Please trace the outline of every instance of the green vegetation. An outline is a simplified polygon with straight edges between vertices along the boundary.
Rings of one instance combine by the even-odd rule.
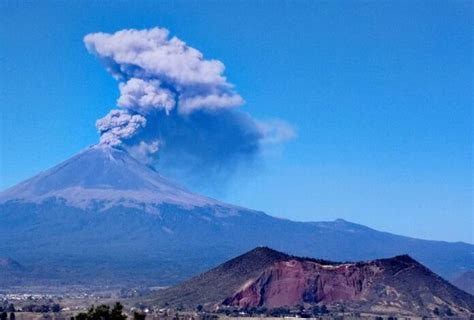
[[[53,305],[45,304],[29,304],[22,307],[22,311],[25,312],[47,313],[51,312],[56,313],[61,311],[61,306],[58,304],[51,304]]]
[[[71,317],[71,320],[126,320],[127,316],[123,312],[123,305],[118,302],[111,308],[107,305],[101,305],[96,307],[92,306],[87,313],[78,313],[75,317]],[[138,320],[142,320],[145,318],[137,319]]]
[[[134,315],[134,320],[145,320],[146,316],[146,314],[137,312],[135,310]]]

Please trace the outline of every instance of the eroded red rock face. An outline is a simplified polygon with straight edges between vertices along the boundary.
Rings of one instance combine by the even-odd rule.
[[[329,303],[340,301],[352,301],[362,299],[373,279],[381,271],[376,265],[358,265],[354,264],[324,265],[311,261],[303,261],[291,260],[276,263],[261,274],[257,279],[248,281],[233,297],[227,298],[224,304],[245,308],[263,306],[271,308],[283,306],[292,306],[303,303],[316,303],[320,302]]]

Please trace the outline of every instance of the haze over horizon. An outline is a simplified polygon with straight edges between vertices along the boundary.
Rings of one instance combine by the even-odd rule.
[[[123,89],[85,48],[83,37],[98,32],[114,33],[123,29],[151,30],[156,27],[164,28],[212,61],[219,60],[225,65],[225,81],[216,76],[210,86],[171,91],[187,100],[187,107],[205,106],[202,96],[218,100],[223,109],[238,108],[224,118],[201,118],[194,123],[211,137],[212,122],[222,119],[231,134],[244,123],[244,135],[230,135],[233,140],[208,140],[219,152],[227,141],[243,141],[245,146],[277,141],[282,143],[256,149],[255,156],[241,162],[242,152],[226,152],[237,157],[222,158],[222,152],[212,153],[212,163],[208,151],[202,157],[212,173],[231,162],[237,164],[214,185],[176,179],[194,191],[225,201],[297,221],[320,221],[341,218],[380,230],[419,238],[474,243],[472,199],[472,35],[468,3],[383,3],[366,6],[347,3],[343,6],[327,3],[283,5],[270,11],[270,3],[256,3],[249,13],[243,3],[208,3],[166,2],[159,4],[144,2],[139,6],[109,2],[66,5],[55,2],[15,4],[0,3],[1,15],[6,27],[1,30],[0,71],[3,75],[0,96],[1,125],[0,158],[0,190],[5,189],[68,158],[89,145],[99,143],[93,123],[113,109]],[[165,84],[164,88],[151,81],[153,92],[188,85],[188,80],[165,81],[160,72],[151,79]],[[189,140],[182,138],[174,149],[182,153]],[[245,139],[250,128],[256,134],[249,145]],[[138,75],[124,72],[124,83]],[[122,101],[120,110],[137,109]],[[102,59],[103,52],[91,50]],[[198,96],[201,104],[190,101]]]

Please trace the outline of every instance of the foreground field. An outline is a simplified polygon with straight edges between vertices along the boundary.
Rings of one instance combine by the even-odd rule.
[[[259,317],[239,316],[237,317],[225,316],[214,314],[207,314],[190,313],[186,312],[182,313],[179,312],[172,315],[146,314],[146,320],[227,320],[234,320],[238,318],[240,320],[256,320],[260,319],[265,320],[300,319],[300,317]],[[310,320],[327,320],[331,319],[348,320],[362,319],[365,320],[409,320],[435,319],[439,318],[408,317],[402,316],[383,316],[372,314],[365,314],[339,313],[337,314],[330,314],[323,316],[308,318],[304,318]],[[79,311],[73,312],[47,313],[18,312],[16,314],[16,320],[70,320],[73,316],[77,315]],[[133,315],[127,314],[128,319],[133,319]],[[460,318],[452,317],[451,319],[462,319]]]

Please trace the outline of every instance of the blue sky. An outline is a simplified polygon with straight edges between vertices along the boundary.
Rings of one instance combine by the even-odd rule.
[[[378,229],[419,238],[474,242],[472,153],[473,62],[472,1],[280,1],[184,1],[172,2],[112,1],[90,2],[84,1],[24,2],[2,1],[0,5],[1,26],[0,33],[0,145],[0,188],[4,189],[67,158],[85,147],[98,142],[94,123],[114,106],[118,96],[117,83],[84,47],[83,37],[90,32],[112,32],[127,28],[165,27],[209,58],[220,59],[226,66],[225,75],[247,102],[241,109],[260,119],[281,118],[292,124],[298,134],[297,138],[264,155],[263,164],[237,175],[224,190],[199,190],[226,201],[261,210],[277,216],[304,221],[342,218]]]

